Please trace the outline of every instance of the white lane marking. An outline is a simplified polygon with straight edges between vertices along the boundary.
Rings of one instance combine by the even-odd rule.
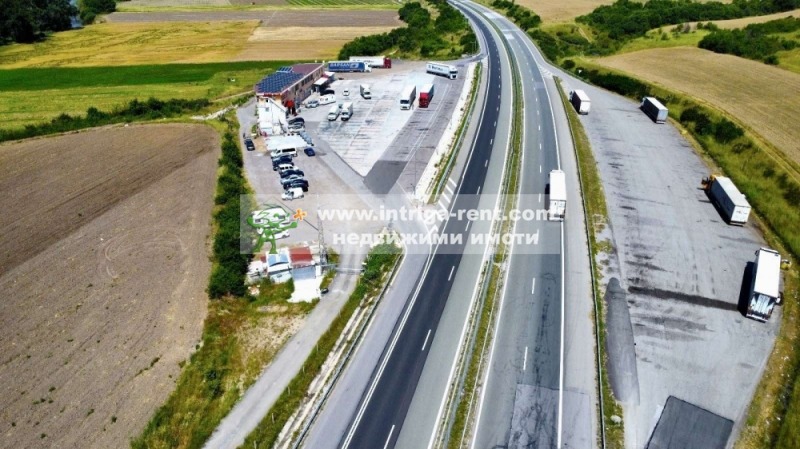
[[[472,222],[470,221],[468,221],[466,227],[465,226],[465,231],[466,233],[469,229]]]
[[[497,121],[495,121],[493,126],[496,127],[497,123]]]
[[[457,183],[455,181],[454,182],[452,178],[448,178],[448,184],[452,184],[453,188],[457,187]]]
[[[449,212],[447,208],[443,204],[442,206],[441,200],[438,204],[439,206],[443,211],[445,215],[445,216],[449,216]]]
[[[542,165],[540,164],[539,168],[539,172],[542,173]]]
[[[455,267],[453,266],[452,265],[451,270],[448,276],[448,281],[450,281],[452,277],[454,270]]]
[[[453,188],[448,183],[445,188],[445,189],[448,193],[452,195],[454,192]]]
[[[542,195],[540,192],[538,196],[538,201],[541,202],[542,200]]]
[[[488,167],[488,160],[489,162],[488,158],[485,162],[485,165],[483,166]]]
[[[388,436],[386,442],[384,446],[384,449],[387,449],[389,445],[391,438],[392,435],[395,428],[395,425],[392,425]]]
[[[493,138],[491,138],[490,141],[490,145],[493,145]]]
[[[449,204],[451,201],[451,197],[446,194],[442,194],[442,199],[444,200],[444,204]]]
[[[564,334],[565,312],[565,298],[564,277],[565,273],[564,234],[564,224],[562,220],[561,225],[561,314],[560,357],[559,390],[558,424],[557,427],[558,431],[557,436],[557,447],[561,448],[562,434],[563,400],[564,366]]]
[[[431,333],[431,329],[429,329],[426,335],[421,351],[424,351],[425,349]]]
[[[534,277],[532,281],[532,287],[531,294],[533,295],[535,291],[536,278]]]
[[[537,115],[540,115],[540,112],[537,108]]]
[[[539,149],[542,150],[542,144],[540,141],[539,145]]]
[[[538,130],[541,131],[541,124],[538,125]]]
[[[476,195],[480,195],[481,187],[480,185],[477,190]]]
[[[528,346],[526,346],[525,349],[523,363],[523,372],[526,371],[527,361]]]

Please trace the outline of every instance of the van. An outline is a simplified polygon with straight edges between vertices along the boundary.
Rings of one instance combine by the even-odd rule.
[[[288,156],[293,157],[297,156],[297,152],[296,148],[285,148],[283,149],[275,150],[270,152],[271,158],[275,158],[283,156]]]
[[[290,200],[299,199],[304,197],[304,193],[302,188],[298,187],[294,187],[286,190],[280,197],[284,200]]]
[[[332,106],[326,118],[330,121],[334,121],[338,118],[340,113],[340,109],[338,105],[333,105],[335,106]]]
[[[294,164],[290,163],[282,163],[277,166],[277,170],[280,172],[283,172],[288,170],[292,170],[296,168]]]
[[[325,105],[333,103],[337,102],[336,101],[336,97],[332,94],[327,94],[329,95],[324,95],[319,98],[319,104],[321,105]]]

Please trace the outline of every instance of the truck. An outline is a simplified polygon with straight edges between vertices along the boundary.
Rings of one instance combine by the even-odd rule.
[[[351,102],[345,102],[342,106],[340,113],[342,122],[343,121],[347,121],[352,117],[353,111],[353,103]]]
[[[416,86],[406,86],[401,93],[399,98],[399,102],[401,110],[406,110],[411,109],[416,98]]]
[[[368,64],[364,62],[354,61],[332,61],[328,63],[328,70],[332,72],[371,72],[371,68]]]
[[[585,115],[589,113],[591,104],[588,95],[582,90],[574,90],[569,92],[569,98],[570,102],[573,106],[578,114],[582,114]]]
[[[549,220],[556,221],[563,221],[566,213],[566,188],[565,173],[561,170],[552,170],[549,174],[549,205],[548,212]]]
[[[371,99],[371,93],[370,86],[366,84],[361,84],[359,90],[360,88],[360,95],[365,99]]]
[[[308,145],[302,137],[295,135],[290,135],[288,136],[273,136],[265,139],[267,150],[270,154],[271,157],[276,158],[282,156],[296,156],[298,150],[301,150]]]
[[[328,121],[334,121],[338,118],[340,113],[340,109],[338,105],[333,105],[330,109],[328,114],[327,117]]]
[[[746,315],[748,317],[765,323],[770,317],[775,305],[781,303],[780,272],[781,257],[779,253],[771,249],[762,247],[755,252],[756,258],[753,265],[752,278],[749,294],[749,298]]]
[[[392,69],[392,59],[384,56],[351,56],[348,61],[363,62],[367,64],[373,68],[379,68]]]
[[[450,79],[457,79],[458,71],[457,67],[451,65],[435,62],[428,62],[426,65],[426,72],[438,75],[444,76]]]
[[[730,179],[726,177],[713,175],[708,178],[704,179],[702,183],[704,189],[712,201],[720,210],[726,222],[732,225],[738,225],[742,226],[747,223],[751,209],[750,205],[746,198],[738,189]]]
[[[663,124],[667,120],[668,110],[659,100],[654,97],[644,97],[641,102],[640,109],[657,124]]]
[[[433,98],[434,94],[434,84],[427,84],[422,86],[419,93],[419,108],[427,108]]]

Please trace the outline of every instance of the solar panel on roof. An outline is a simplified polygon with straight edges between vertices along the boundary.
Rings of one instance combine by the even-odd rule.
[[[303,75],[291,72],[277,72],[266,77],[256,84],[256,88],[259,93],[278,93],[295,82],[303,77]]]

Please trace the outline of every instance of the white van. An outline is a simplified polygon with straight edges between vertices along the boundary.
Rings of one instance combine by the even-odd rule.
[[[338,105],[333,105],[335,106],[332,106],[326,118],[330,121],[334,121],[338,118],[340,113],[340,109]]]
[[[277,166],[277,171],[278,169],[279,173],[287,170],[291,170],[296,168],[294,164],[292,163],[282,163]]]
[[[336,98],[334,94],[330,94],[326,95],[320,96],[319,101],[319,105],[325,105],[329,104],[334,103],[336,102]]]
[[[301,187],[294,187],[296,188],[291,188],[285,191],[280,197],[284,200],[292,200],[297,199],[304,198],[304,193]]]
[[[271,158],[275,158],[283,156],[287,156],[296,157],[297,155],[297,149],[295,148],[286,148],[282,149],[276,150],[270,152],[270,154]]]

